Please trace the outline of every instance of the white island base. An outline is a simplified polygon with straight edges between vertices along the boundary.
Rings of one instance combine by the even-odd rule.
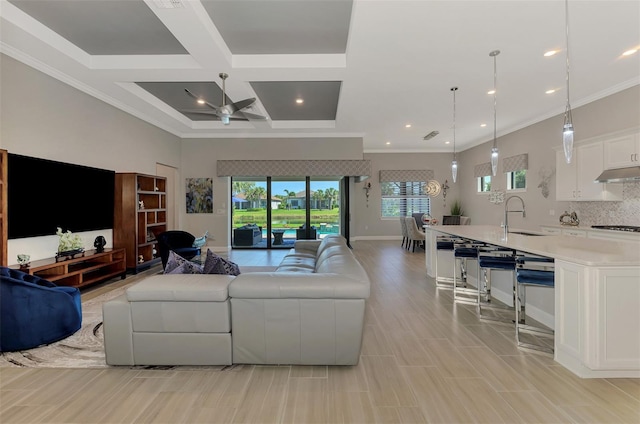
[[[587,378],[598,377],[606,378],[621,377],[640,378],[640,270],[636,267],[591,267],[560,260],[555,260],[555,360],[578,376]]]
[[[443,226],[427,227],[426,250],[427,275],[435,278],[436,235],[442,233],[513,249],[519,251],[555,258],[555,263],[555,338],[554,360],[582,378],[640,378],[640,243],[596,240],[559,235],[535,237],[511,234],[506,239],[500,226]]]

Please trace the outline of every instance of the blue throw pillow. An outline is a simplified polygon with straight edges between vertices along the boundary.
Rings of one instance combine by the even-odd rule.
[[[201,265],[191,262],[172,251],[170,251],[166,265],[164,270],[164,274],[199,274],[203,273],[203,268]]]
[[[227,260],[221,257],[208,249],[203,269],[203,274],[224,274],[231,275],[235,276],[240,275],[240,271],[239,267],[236,263]]]

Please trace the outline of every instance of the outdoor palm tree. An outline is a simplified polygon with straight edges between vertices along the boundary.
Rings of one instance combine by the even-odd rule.
[[[266,191],[264,187],[254,186],[245,192],[247,200],[251,201],[251,207],[261,207],[260,203],[260,199],[266,196]]]
[[[325,190],[325,197],[329,202],[329,209],[333,209],[334,202],[335,203],[337,203],[338,199],[339,192],[334,188],[330,187]]]
[[[320,189],[313,192],[312,197],[316,202],[317,209],[321,209],[322,201],[325,197],[325,194],[323,190],[321,189]]]

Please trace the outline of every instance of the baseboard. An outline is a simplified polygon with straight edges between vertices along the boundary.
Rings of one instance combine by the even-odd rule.
[[[370,240],[371,240],[395,241],[393,240],[401,241],[403,237],[399,236],[352,236],[354,237],[350,237],[351,241]]]

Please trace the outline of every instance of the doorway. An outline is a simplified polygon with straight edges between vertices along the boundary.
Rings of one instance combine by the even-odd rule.
[[[341,221],[340,178],[304,177],[267,177],[263,179],[234,177],[231,181],[232,187],[231,192],[232,196],[231,243],[232,248],[274,249],[291,249],[297,239],[320,239],[329,234],[339,234]]]

